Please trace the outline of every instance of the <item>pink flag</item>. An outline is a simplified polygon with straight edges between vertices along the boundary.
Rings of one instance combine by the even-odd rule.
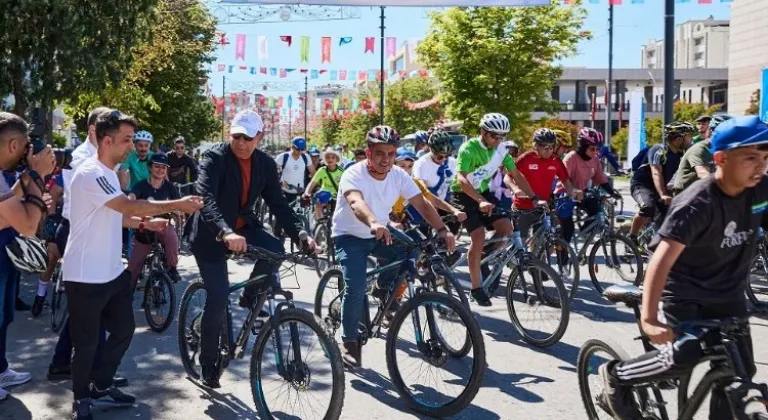
[[[396,37],[387,37],[386,40],[387,56],[391,58],[395,56],[396,54]]]
[[[365,40],[365,49],[364,53],[374,53],[375,49],[375,38],[373,37],[366,37]]]
[[[217,69],[219,72],[223,72],[226,68],[226,65],[224,64],[218,64]]]
[[[260,67],[259,72],[261,74],[265,74],[266,76],[267,72],[267,68],[265,67]]]
[[[360,81],[364,81],[368,78],[367,77],[368,72],[364,71],[360,71],[358,74],[358,80]]]
[[[321,55],[321,64],[326,62],[331,63],[331,37],[322,37],[322,41],[321,46],[322,46]]]
[[[236,50],[235,52],[236,60],[245,60],[246,38],[246,34],[236,34]]]
[[[339,73],[339,80],[343,80],[342,81],[347,79],[347,71],[345,70],[340,70]]]
[[[285,68],[281,68],[280,71],[280,78],[284,78],[287,77],[287,72]]]

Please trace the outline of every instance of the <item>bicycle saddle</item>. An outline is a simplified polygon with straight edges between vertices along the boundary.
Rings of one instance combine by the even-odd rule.
[[[610,301],[616,303],[623,303],[629,306],[638,306],[642,301],[642,289],[633,285],[614,285],[604,289],[603,296]]]

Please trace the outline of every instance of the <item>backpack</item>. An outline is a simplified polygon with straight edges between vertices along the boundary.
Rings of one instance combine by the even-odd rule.
[[[311,180],[308,169],[309,165],[308,157],[303,153],[301,155],[303,161],[305,165],[304,178],[304,186],[308,185]],[[288,160],[290,156],[290,153],[284,153],[283,158],[281,169],[281,173],[287,165]]]
[[[632,171],[638,171],[643,164],[643,159],[647,156],[648,152],[652,146],[648,146],[644,148],[632,159],[631,166]]]

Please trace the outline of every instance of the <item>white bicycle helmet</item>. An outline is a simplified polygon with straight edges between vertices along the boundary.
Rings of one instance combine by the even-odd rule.
[[[17,269],[25,273],[32,274],[41,273],[45,271],[48,263],[48,257],[46,245],[39,238],[19,236],[6,246],[6,250],[9,258]]]
[[[153,141],[153,137],[148,131],[142,130],[135,133],[134,138],[133,137],[134,142],[139,141],[146,141],[150,143],[150,145]]]
[[[479,125],[481,129],[492,132],[500,134],[507,134],[510,130],[510,123],[507,117],[499,113],[490,113],[483,116]]]

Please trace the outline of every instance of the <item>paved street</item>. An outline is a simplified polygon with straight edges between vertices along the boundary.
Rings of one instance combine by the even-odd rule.
[[[586,267],[582,267],[582,289],[573,304],[568,330],[560,342],[548,349],[533,348],[525,344],[511,326],[503,297],[496,298],[491,308],[473,307],[484,332],[488,366],[482,387],[472,404],[456,418],[465,419],[586,419],[579,395],[575,367],[579,346],[589,338],[609,339],[620,344],[632,356],[641,350],[638,342],[631,340],[638,334],[632,316],[626,308],[617,308],[599,296],[589,283]],[[125,420],[130,419],[193,420],[210,418],[220,420],[257,418],[248,379],[249,359],[233,362],[222,379],[222,388],[216,392],[202,389],[186,379],[178,354],[176,321],[164,334],[157,334],[147,329],[143,311],[135,311],[137,328],[131,347],[119,371],[132,382],[127,391],[137,396],[139,402],[134,408],[95,413],[97,419]],[[68,418],[72,396],[69,382],[51,383],[44,378],[58,336],[50,331],[50,314],[47,309],[39,318],[32,319],[29,313],[17,313],[9,332],[10,358],[13,368],[34,373],[30,383],[12,389],[12,396],[0,405],[0,418],[4,420],[39,420]],[[346,373],[346,394],[342,419],[419,419],[401,401],[389,381],[384,358],[384,341],[373,339],[364,349],[364,369]],[[286,288],[300,285],[300,289],[294,291],[297,302],[307,308],[313,299],[318,279],[312,270],[300,267],[296,278],[282,279]],[[768,340],[768,321],[754,320],[753,331],[760,379],[767,379],[768,350],[759,344]],[[193,257],[183,256],[179,268],[186,282],[177,286],[178,297],[188,281],[197,277],[197,272]],[[230,263],[230,281],[245,279],[251,267]],[[23,296],[28,303],[32,300],[34,285],[28,278],[23,287]],[[134,306],[139,308],[138,294]],[[626,193],[626,185],[618,185]],[[633,203],[627,194],[627,203]]]

